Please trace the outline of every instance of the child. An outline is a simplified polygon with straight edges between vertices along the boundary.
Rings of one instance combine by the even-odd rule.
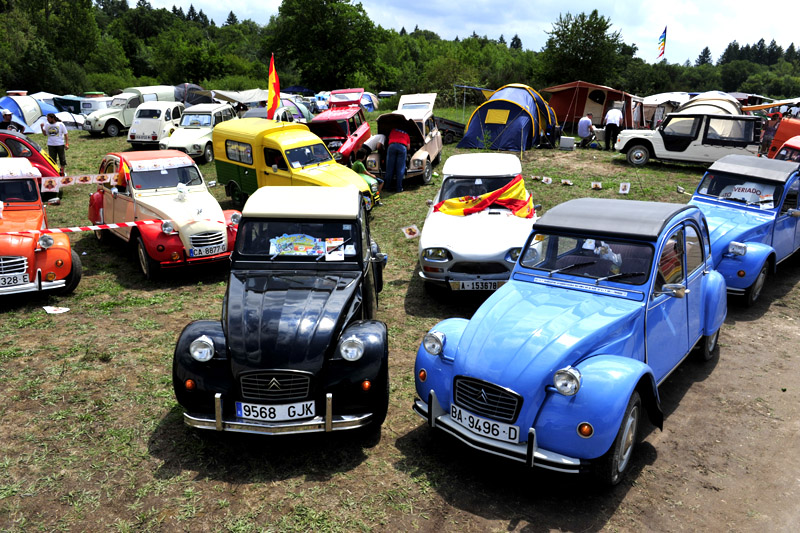
[[[363,174],[372,177],[378,181],[378,191],[375,197],[376,201],[376,205],[383,205],[380,199],[380,194],[384,184],[384,181],[366,170],[364,162],[368,154],[367,150],[362,147],[357,152],[356,157],[356,161],[353,163],[352,168],[356,173]]]

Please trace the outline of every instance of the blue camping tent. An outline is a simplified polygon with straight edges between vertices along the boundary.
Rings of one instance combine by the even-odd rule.
[[[13,118],[13,122],[17,123],[23,131],[23,133],[40,133],[40,131],[35,131],[31,126],[38,118],[49,113],[57,113],[59,110],[54,106],[28,96],[5,96],[0,99],[0,107],[11,111]]]
[[[464,136],[457,146],[461,148],[482,148],[505,151],[517,151],[526,150],[536,146],[553,146],[558,132],[558,126],[555,114],[541,95],[530,87],[522,84],[509,84],[491,93],[486,101],[474,111],[468,122]]]

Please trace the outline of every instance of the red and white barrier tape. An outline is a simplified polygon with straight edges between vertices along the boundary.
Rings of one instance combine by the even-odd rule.
[[[52,228],[37,230],[28,230],[5,232],[0,232],[0,235],[17,235],[40,234],[67,233],[73,233],[102,230],[133,227],[160,224],[172,220],[145,220],[141,221],[127,222],[74,227],[56,228]],[[216,222],[222,224],[227,224],[226,222],[218,221],[213,221],[209,219],[202,220],[205,221]],[[193,223],[198,221],[189,221]]]

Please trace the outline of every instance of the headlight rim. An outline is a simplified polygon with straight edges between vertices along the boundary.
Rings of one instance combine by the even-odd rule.
[[[215,352],[215,348],[213,340],[209,336],[204,334],[198,337],[191,342],[189,346],[189,355],[195,360],[199,362],[207,362],[214,358]],[[199,344],[204,345],[206,349],[210,352],[207,356],[203,355],[197,355],[200,349]]]
[[[436,356],[440,356],[443,352],[444,347],[446,340],[446,336],[443,332],[436,330],[431,330],[423,336],[422,344],[423,348],[430,354]]]
[[[553,380],[553,385],[558,393],[568,397],[577,394],[581,387],[582,381],[582,376],[580,372],[576,367],[568,366],[558,370],[554,373]],[[572,382],[572,386],[568,387],[563,387],[563,381],[559,380],[559,376],[569,376],[569,380]]]
[[[41,234],[37,242],[38,247],[42,249],[48,249],[53,246],[55,242],[53,237],[49,234],[45,233],[46,234]]]
[[[359,337],[353,334],[348,337],[344,338],[340,341],[338,351],[340,356],[345,360],[349,362],[355,362],[359,360],[363,357],[365,350],[365,346],[363,341]],[[345,347],[347,346],[353,346],[356,350],[356,355],[353,357],[352,355],[348,356]]]
[[[452,253],[446,248],[442,247],[431,247],[429,248],[425,248],[422,252],[422,257],[425,261],[434,262],[440,262],[442,263],[452,261],[453,259]],[[431,255],[432,250],[433,251],[443,252],[443,257],[435,257]]]

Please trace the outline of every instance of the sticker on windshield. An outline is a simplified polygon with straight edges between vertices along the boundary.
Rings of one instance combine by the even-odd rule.
[[[344,261],[345,252],[344,248],[344,238],[327,238],[325,241],[325,261]]]
[[[324,243],[321,240],[309,235],[301,234],[295,234],[291,235],[285,234],[284,235],[270,239],[270,243],[269,254],[273,256],[285,255],[290,256],[318,256],[325,253]]]

